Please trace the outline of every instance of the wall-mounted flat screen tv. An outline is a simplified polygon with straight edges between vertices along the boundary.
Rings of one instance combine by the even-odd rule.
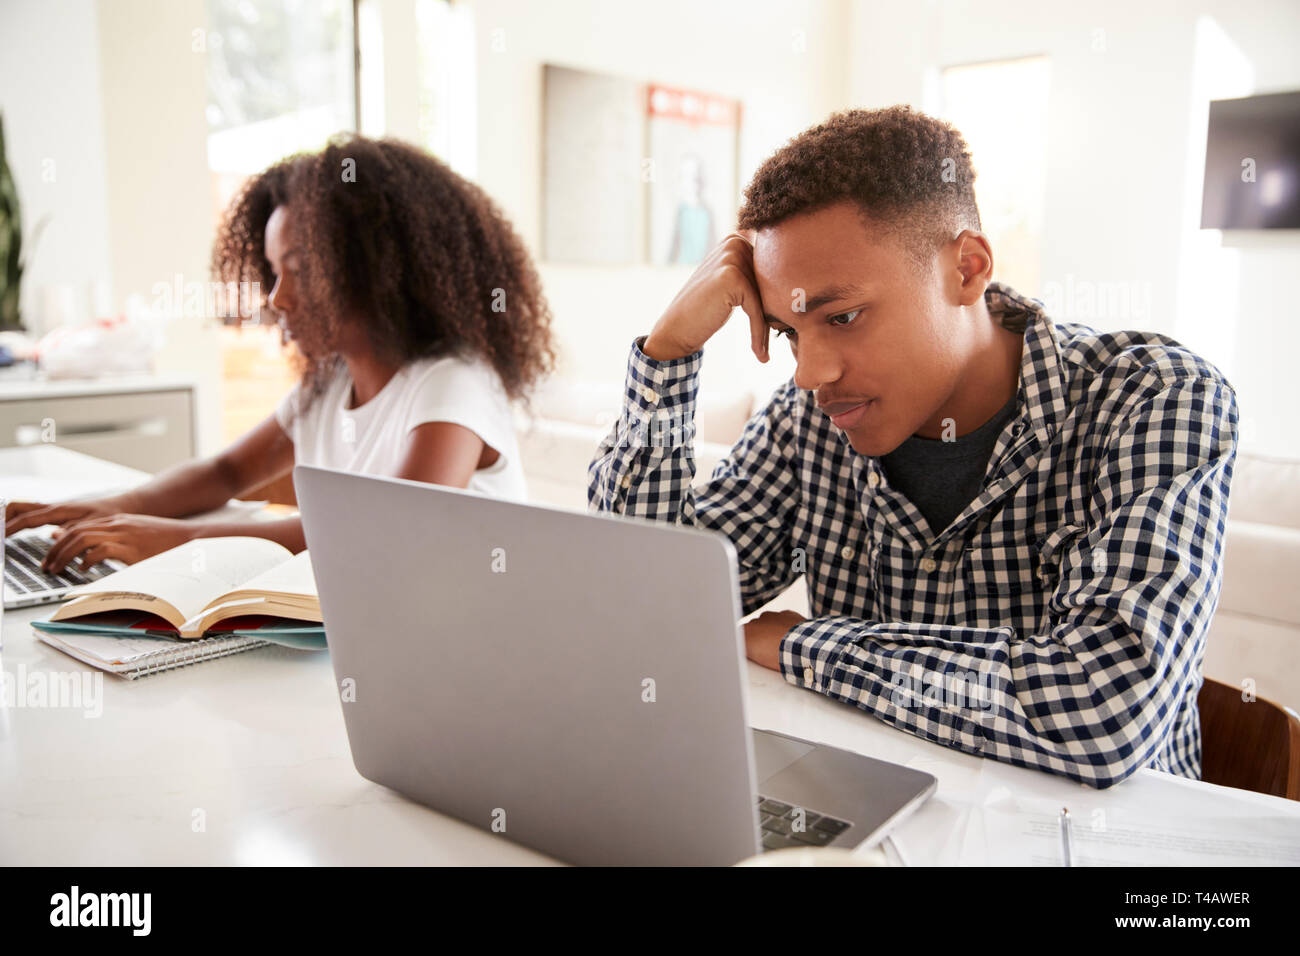
[[[1300,229],[1300,91],[1212,101],[1210,105],[1201,227],[1219,229]]]

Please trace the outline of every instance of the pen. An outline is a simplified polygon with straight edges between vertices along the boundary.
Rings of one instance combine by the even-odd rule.
[[[1072,841],[1072,825],[1068,808],[1063,808],[1060,817],[1060,829],[1062,849],[1063,866],[1068,867],[1073,866]]]

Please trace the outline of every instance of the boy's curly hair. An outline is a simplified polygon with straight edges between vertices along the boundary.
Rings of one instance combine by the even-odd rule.
[[[277,206],[287,206],[293,246],[300,261],[294,324],[289,331],[301,354],[304,393],[310,401],[341,361],[335,344],[341,323],[359,321],[377,355],[399,366],[422,357],[459,353],[483,358],[495,369],[511,399],[525,398],[530,387],[555,367],[550,314],[535,267],[511,224],[482,190],[421,149],[399,141],[346,134],[333,138],[321,151],[285,158],[248,182],[231,205],[222,223],[213,253],[213,272],[220,282],[261,282],[262,306],[276,279],[263,251],[267,221]]]
[[[760,166],[746,190],[738,225],[741,230],[764,229],[797,214],[814,211],[843,200],[856,202],[868,220],[902,236],[910,253],[919,258],[931,254],[938,243],[954,236],[963,228],[981,229],[974,191],[975,174],[966,142],[953,126],[903,105],[877,110],[851,110],[839,112],[790,140]]]

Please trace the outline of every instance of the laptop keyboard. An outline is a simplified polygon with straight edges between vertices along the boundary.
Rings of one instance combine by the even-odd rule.
[[[848,822],[804,808],[796,807],[768,797],[757,796],[763,851],[793,847],[826,846],[852,825]]]
[[[83,571],[76,565],[70,564],[57,574],[49,574],[40,570],[41,561],[54,543],[52,538],[44,534],[16,534],[4,540],[5,565],[4,570],[4,585],[8,594],[21,595],[67,588],[91,582],[120,568],[120,562],[102,561]]]

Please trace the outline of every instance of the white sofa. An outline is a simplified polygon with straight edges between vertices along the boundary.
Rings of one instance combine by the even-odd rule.
[[[600,441],[606,436],[621,412],[623,396],[622,387],[554,382],[534,396],[532,418],[518,417],[518,439],[532,501],[587,511],[587,468]],[[702,390],[697,401],[695,453],[698,483],[707,479],[718,462],[729,452],[755,407],[753,393],[719,393]]]
[[[1207,642],[1205,675],[1236,687],[1253,679],[1255,694],[1300,711],[1300,462],[1239,452],[1232,482],[1224,549],[1224,573],[1219,605]]]
[[[1239,453],[1232,486],[1224,559],[1224,579],[1219,607],[1206,644],[1205,675],[1235,686],[1252,679],[1256,695],[1300,710],[1300,462]],[[596,448],[620,413],[622,387],[554,383],[534,399],[534,418],[520,421],[520,447],[532,500],[586,511],[587,467]],[[697,415],[696,483],[704,481],[739,436],[756,403],[756,395],[704,392],[700,396]],[[792,609],[808,614],[807,593],[802,580],[768,605],[767,609]]]

